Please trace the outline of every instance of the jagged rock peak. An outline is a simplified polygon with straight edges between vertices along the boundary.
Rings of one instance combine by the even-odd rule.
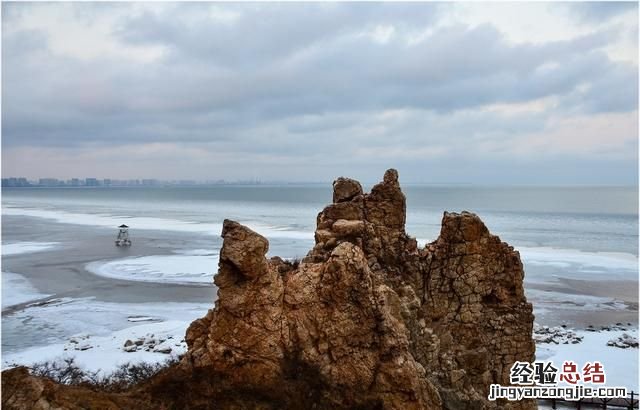
[[[398,257],[406,250],[415,249],[415,241],[411,241],[404,231],[406,218],[406,200],[398,181],[398,172],[390,168],[385,173],[382,181],[374,186],[370,193],[363,193],[359,182],[346,178],[339,178],[334,182],[333,203],[324,208],[318,215],[315,236],[316,245],[304,260],[310,262],[319,262],[327,259],[332,249],[341,243],[348,242],[355,244],[363,250],[373,269],[378,264],[390,265],[398,262]]]

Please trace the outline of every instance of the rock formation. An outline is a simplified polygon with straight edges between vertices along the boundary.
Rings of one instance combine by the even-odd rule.
[[[125,393],[107,395],[110,405],[101,408],[159,408],[267,408],[458,409],[535,409],[535,401],[491,402],[486,399],[491,383],[509,384],[509,369],[516,360],[533,362],[535,347],[532,338],[533,314],[523,292],[523,269],[518,252],[491,233],[477,216],[468,212],[444,214],[440,236],[422,249],[405,231],[406,201],[395,170],[387,170],[382,181],[365,194],[357,181],[341,177],[334,182],[333,202],[318,215],[314,247],[299,264],[267,257],[268,240],[237,222],[225,220],[222,235],[224,239],[215,284],[219,287],[217,305],[188,328],[186,339],[189,349],[180,364]],[[77,408],[64,403],[78,403],[78,388],[55,386],[18,369],[3,373],[3,404],[9,409],[50,407],[25,407],[19,397],[28,397],[34,403],[45,402],[53,408]]]

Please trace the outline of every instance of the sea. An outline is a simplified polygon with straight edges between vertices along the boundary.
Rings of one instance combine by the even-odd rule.
[[[3,356],[66,341],[74,334],[87,331],[101,337],[132,326],[131,316],[182,319],[186,324],[212,307],[217,291],[212,283],[221,244],[220,232],[225,218],[243,223],[270,239],[269,255],[295,259],[304,256],[312,246],[316,216],[332,199],[331,184],[284,184],[276,185],[224,185],[202,186],[59,188],[2,188],[2,342]],[[580,329],[621,324],[637,332],[638,322],[638,187],[585,186],[523,187],[515,186],[403,185],[407,201],[407,231],[421,246],[438,238],[443,211],[469,211],[478,214],[491,231],[519,251],[525,268],[525,289],[539,324]],[[119,224],[128,224],[132,247],[118,248],[114,246]]]

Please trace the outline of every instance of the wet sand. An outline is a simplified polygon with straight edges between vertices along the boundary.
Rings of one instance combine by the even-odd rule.
[[[536,321],[541,324],[552,326],[565,325],[579,329],[584,329],[591,325],[595,327],[609,326],[619,323],[638,328],[638,281],[626,280],[605,281],[601,280],[580,280],[565,278],[557,278],[557,283],[549,284],[541,284],[531,283],[527,285],[527,289],[534,289],[546,292],[554,292],[568,295],[591,296],[612,299],[616,302],[605,302],[601,309],[594,310],[585,308],[586,303],[567,301],[557,303],[557,309],[553,309],[553,304],[535,305],[535,299],[529,301],[534,303],[534,313],[538,307],[540,311],[536,316]]]
[[[559,281],[567,285],[564,292],[569,293],[573,290],[578,294],[607,297],[612,297],[630,304],[634,304],[637,311],[638,299],[638,281],[628,281],[618,280],[614,281],[594,280],[579,280],[564,278],[558,278]]]

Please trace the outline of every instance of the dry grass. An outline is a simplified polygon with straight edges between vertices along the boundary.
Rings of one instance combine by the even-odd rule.
[[[170,356],[166,361],[159,363],[126,363],[119,366],[111,374],[103,375],[101,371],[94,372],[88,371],[76,364],[74,358],[66,358],[50,361],[38,362],[29,367],[30,373],[36,376],[48,378],[58,383],[69,385],[75,385],[87,387],[104,391],[113,392],[123,391],[156,375],[161,371],[178,363],[181,358],[174,356]]]

